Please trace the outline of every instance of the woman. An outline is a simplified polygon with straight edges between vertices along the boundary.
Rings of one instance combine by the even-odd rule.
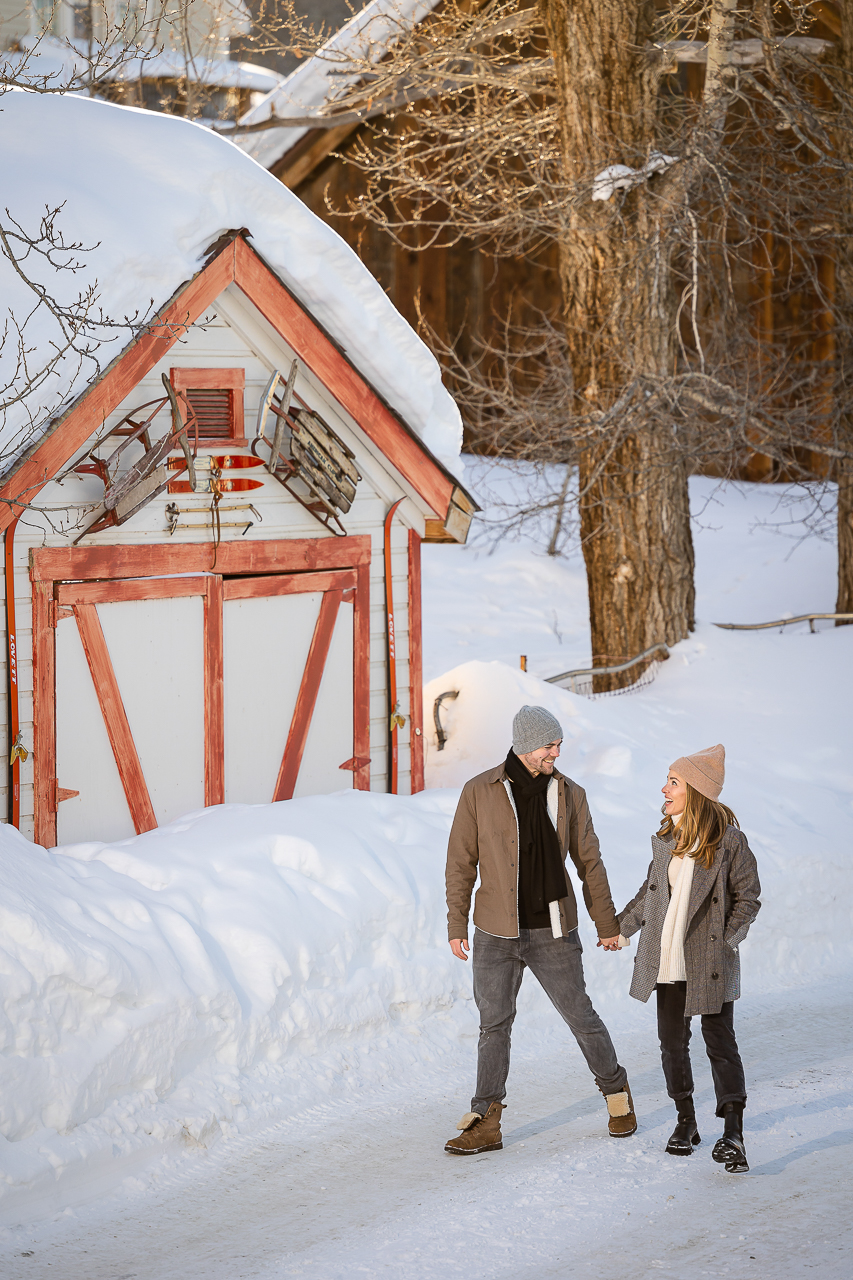
[[[725,750],[720,744],[674,762],[662,789],[665,799],[660,830],[652,837],[653,857],[646,880],[636,896],[618,916],[623,941],[641,929],[630,995],[645,1002],[655,989],[662,1062],[668,1094],[676,1103],[678,1119],[665,1151],[674,1155],[689,1155],[700,1140],[695,1116],[689,1046],[692,1015],[701,1015],[701,1028],[711,1067],[717,1102],[716,1115],[724,1120],[724,1131],[713,1150],[712,1157],[730,1172],[748,1172],[743,1133],[743,1114],[746,1101],[745,1079],[733,1026],[733,1004],[740,994],[739,946],[760,909],[757,864],[733,812],[718,800],[724,782]]]

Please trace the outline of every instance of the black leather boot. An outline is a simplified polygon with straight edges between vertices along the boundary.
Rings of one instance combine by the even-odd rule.
[[[716,1162],[724,1164],[727,1172],[739,1173],[749,1171],[749,1166],[747,1160],[743,1135],[743,1118],[744,1104],[729,1102],[724,1105],[724,1132],[713,1148],[712,1157]]]
[[[678,1101],[678,1117],[676,1126],[668,1141],[665,1149],[668,1154],[680,1156],[687,1156],[691,1154],[694,1146],[699,1144],[701,1140],[697,1127],[692,1096]]]

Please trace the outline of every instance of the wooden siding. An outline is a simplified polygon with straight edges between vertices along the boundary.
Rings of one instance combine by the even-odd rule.
[[[386,790],[386,741],[384,597],[382,522],[390,504],[404,494],[407,498],[397,512],[392,534],[394,592],[397,603],[398,681],[406,727],[400,731],[400,792],[410,790],[410,719],[408,607],[408,534],[411,529],[421,536],[430,507],[414,489],[394,473],[378,447],[315,375],[302,365],[295,391],[322,415],[355,452],[362,477],[351,512],[343,519],[351,542],[360,597],[366,591],[370,606],[354,616],[354,661],[369,669],[369,684],[355,689],[356,702],[369,714],[369,742],[356,747],[355,756],[371,755],[370,785],[372,790]],[[175,366],[245,368],[246,435],[253,439],[259,401],[273,367],[288,367],[292,352],[242,292],[232,284],[215,304],[205,307],[179,347],[166,350],[108,416],[115,423],[130,409],[161,394],[160,374]],[[216,572],[226,574],[234,555],[256,573],[281,572],[284,566],[269,564],[262,544],[285,538],[295,559],[290,568],[323,573],[334,562],[344,540],[332,537],[261,467],[250,473],[263,482],[260,490],[224,496],[221,506],[223,520],[231,502],[250,498],[262,518],[242,537],[239,529],[223,527]],[[162,573],[157,547],[166,541],[187,560],[180,572],[195,575],[212,567],[213,548],[209,532],[180,527],[169,537],[165,506],[176,499],[164,493],[122,527],[94,535],[73,553],[77,573],[87,582],[76,590],[82,602],[96,603],[101,589],[95,580],[121,569],[124,549],[132,550],[137,572]],[[15,584],[19,631],[20,711],[24,744],[41,752],[49,744],[33,742],[33,683],[40,665],[33,661],[31,620],[34,603],[47,623],[54,603],[46,589],[58,564],[53,552],[62,548],[64,560],[70,541],[33,513],[17,528],[15,540]],[[93,477],[72,477],[43,485],[38,501],[46,506],[99,499],[104,487]],[[21,830],[34,837],[33,755],[21,767]],[[206,754],[206,801],[214,804],[222,794],[219,750]],[[207,654],[209,699],[220,697],[214,655]],[[203,495],[185,495],[179,503],[205,512],[210,502]],[[40,645],[51,647],[56,633],[49,624],[40,628]],[[125,583],[121,589],[136,599],[150,588]],[[72,605],[72,591],[61,589],[57,605]],[[0,789],[6,804],[5,770]],[[54,730],[43,722],[41,736]],[[88,442],[82,439],[77,446],[81,453]],[[207,559],[199,562],[199,546]],[[215,445],[199,452],[217,452]]]

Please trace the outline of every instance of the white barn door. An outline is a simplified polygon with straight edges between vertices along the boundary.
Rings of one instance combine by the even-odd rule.
[[[36,838],[43,844],[122,839],[178,819],[187,812],[222,803],[268,803],[297,796],[369,787],[369,539],[276,542],[218,549],[221,568],[213,573],[200,567],[210,562],[209,547],[133,547],[34,552],[34,663]],[[107,576],[115,558],[128,576]],[[315,570],[310,563],[325,559],[335,567]],[[286,573],[288,558],[301,566]]]
[[[353,786],[354,727],[353,598],[352,575],[333,573],[229,579],[224,585],[223,650],[226,802],[263,803],[296,795],[327,793]]]
[[[82,603],[56,625],[56,778],[64,790],[78,792],[57,806],[57,842],[122,839],[140,830],[168,823],[205,804],[205,769],[203,663],[203,600],[198,585],[194,596]]]

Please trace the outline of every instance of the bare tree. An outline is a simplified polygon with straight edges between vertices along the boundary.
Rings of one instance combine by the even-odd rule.
[[[36,9],[41,29],[35,36],[16,34],[11,51],[0,55],[0,90],[16,86],[49,94],[85,90],[89,95],[175,114],[233,120],[247,108],[252,93],[245,85],[246,73],[230,59],[232,33],[246,31],[249,15],[242,0],[143,0],[139,5],[95,0],[77,4],[67,0],[54,0]],[[8,43],[11,33],[8,29],[3,34]]]
[[[115,83],[129,65],[147,61],[157,56],[162,47],[158,39],[162,32],[164,13],[173,0],[151,0],[140,9],[130,6],[115,21],[103,0],[91,0],[88,5],[72,6],[78,28],[73,35],[57,38],[51,29],[65,6],[65,0],[52,0],[51,5],[37,9],[41,29],[34,37],[14,37],[12,49],[0,55],[0,94],[16,87],[33,92],[59,94],[84,87],[92,95]],[[46,71],[42,65],[45,55],[53,55],[52,61],[65,64]],[[176,0],[178,8],[194,0]],[[28,17],[26,6],[21,13]]]
[[[497,254],[559,252],[563,307],[534,332],[506,322],[504,351],[485,341],[474,364],[454,359],[453,345],[431,334],[482,447],[578,466],[577,502],[589,583],[593,654],[621,658],[685,636],[693,623],[693,564],[687,493],[687,472],[710,463],[722,474],[748,459],[758,474],[803,476],[840,467],[843,508],[850,442],[841,422],[849,397],[833,373],[840,328],[829,279],[839,233],[839,196],[850,162],[834,150],[830,133],[849,136],[849,82],[839,75],[826,40],[812,38],[810,5],[792,3],[783,10],[765,0],[540,0],[535,9],[507,0],[480,5],[447,0],[434,17],[413,28],[402,20],[381,45],[324,49],[342,90],[316,114],[257,125],[370,123],[345,157],[364,171],[365,190],[349,209],[416,250],[469,238]],[[291,14],[288,39],[304,53],[317,49],[320,35]],[[673,73],[699,63],[703,69],[685,93]],[[773,326],[772,313],[787,307],[800,326]],[[552,495],[555,512],[566,503],[563,490]]]
[[[46,426],[67,403],[69,388],[95,380],[102,371],[101,349],[126,333],[129,338],[143,331],[151,318],[152,302],[146,315],[135,314],[116,319],[106,314],[100,304],[99,282],[91,277],[86,258],[97,246],[66,239],[61,226],[61,207],[46,207],[37,227],[27,229],[6,209],[0,221],[0,257],[8,263],[3,307],[0,311],[0,425],[3,443],[0,449],[0,475],[5,474],[41,436]],[[66,532],[80,524],[96,503],[60,503],[49,513],[26,491],[6,501],[19,516],[35,504],[49,524]],[[75,279],[82,274],[84,286],[78,287]]]

